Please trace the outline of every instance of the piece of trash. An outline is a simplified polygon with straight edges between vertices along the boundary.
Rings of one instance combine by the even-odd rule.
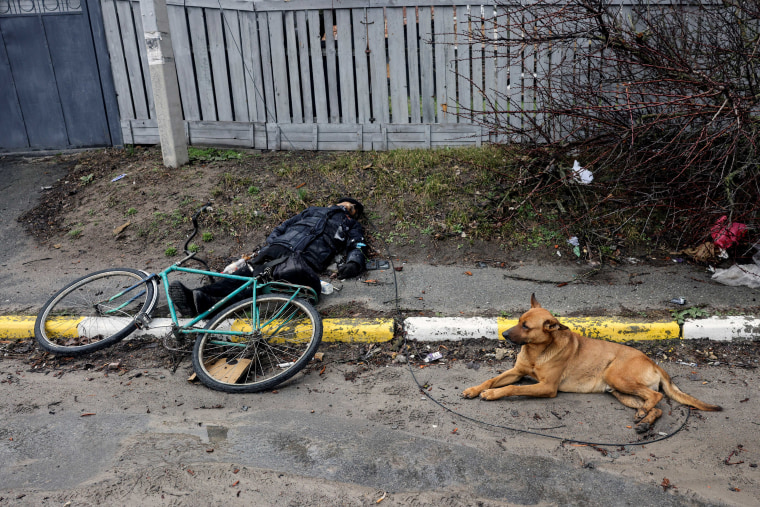
[[[686,302],[685,298],[681,297],[679,298],[674,298],[670,300],[671,303],[680,305],[684,305]]]
[[[113,229],[113,235],[116,236],[123,232],[130,224],[131,226],[131,222],[126,222],[120,226]]]
[[[334,286],[330,283],[325,281],[320,281],[321,287],[321,293],[327,295],[332,294],[334,290]]]
[[[465,271],[464,274],[468,276],[473,276],[472,272],[470,271]]]
[[[754,264],[748,264],[742,265],[736,264],[727,269],[717,268],[711,278],[716,281],[725,285],[734,286],[746,286],[752,288],[760,288],[760,250],[753,255]]]
[[[692,367],[696,367],[698,365],[695,363],[689,363],[681,361],[677,361],[677,365],[678,364],[684,365]]]
[[[123,178],[128,174],[124,173],[112,179],[111,182],[115,182]]]
[[[573,180],[579,183],[584,184],[590,184],[593,180],[593,176],[592,172],[585,168],[584,169],[576,159],[571,172]]]
[[[508,349],[503,348],[499,348],[494,350],[494,357],[497,361],[501,361],[502,360],[508,355],[509,351]]]
[[[322,361],[324,357],[324,353],[322,352],[317,352],[316,354],[315,352],[314,359],[317,361]]]
[[[683,250],[682,253],[691,257],[698,262],[706,262],[717,257],[720,249],[712,242],[706,242],[695,247]]]
[[[42,192],[43,191],[48,190],[50,190],[54,187],[50,186],[45,186],[41,187]]]
[[[428,363],[443,358],[443,356],[441,352],[437,351],[427,355],[424,359],[424,362]]]
[[[389,261],[385,260],[375,259],[370,259],[366,261],[366,270],[370,270],[387,269],[390,267]]]
[[[567,240],[567,243],[573,246],[579,246],[579,240],[577,236],[574,236]]]
[[[726,249],[735,244],[747,233],[747,226],[742,223],[727,223],[728,218],[724,215],[716,221],[715,225],[711,229],[711,234],[714,242],[719,248]]]

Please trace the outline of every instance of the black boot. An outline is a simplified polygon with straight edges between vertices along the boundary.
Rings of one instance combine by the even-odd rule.
[[[197,310],[195,306],[193,291],[184,286],[181,282],[175,281],[170,283],[169,288],[169,294],[177,310],[185,317],[193,317],[197,315]]]

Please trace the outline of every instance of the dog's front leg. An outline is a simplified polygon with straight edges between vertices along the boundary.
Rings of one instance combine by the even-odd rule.
[[[481,394],[484,391],[495,387],[499,387],[508,385],[518,381],[523,378],[524,373],[516,368],[513,368],[502,373],[496,377],[490,379],[477,386],[471,387],[463,391],[462,396],[466,398],[474,398]]]
[[[550,398],[556,397],[558,390],[557,385],[545,382],[540,382],[536,384],[520,386],[510,385],[503,387],[499,387],[494,384],[494,388],[484,390],[480,393],[480,397],[490,401],[509,396],[549,397]]]

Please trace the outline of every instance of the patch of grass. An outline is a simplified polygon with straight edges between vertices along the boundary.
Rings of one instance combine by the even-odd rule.
[[[213,241],[213,234],[210,232],[207,231],[202,233],[202,241],[205,242],[209,242]]]
[[[166,248],[164,252],[167,257],[171,257],[177,255],[178,250],[176,247],[172,246],[171,246],[167,248]]]
[[[230,149],[224,150],[212,147],[204,148],[189,146],[188,149],[188,153],[190,161],[222,161],[234,159],[241,159],[243,155],[239,152]]]
[[[88,175],[80,177],[80,181],[83,186],[92,183],[95,174],[91,173]]]
[[[701,308],[695,307],[691,307],[683,310],[671,310],[672,317],[674,318],[679,325],[683,325],[686,319],[695,319],[708,317],[709,313],[705,310]]]
[[[196,253],[200,251],[200,247],[196,244],[195,243],[191,243],[188,247],[188,250],[191,252]]]
[[[137,209],[133,207],[130,207],[125,213],[126,216],[131,216],[137,214]]]
[[[73,239],[77,239],[81,237],[83,230],[82,228],[77,228],[70,230],[68,233],[69,238]]]

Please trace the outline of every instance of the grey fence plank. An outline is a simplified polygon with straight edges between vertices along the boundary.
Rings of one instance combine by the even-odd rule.
[[[274,83],[274,90],[276,114],[276,121],[279,123],[292,123],[289,101],[289,87],[286,62],[285,41],[283,29],[283,12],[270,11],[267,14],[269,26],[270,48],[272,59],[272,63]]]
[[[453,7],[435,7],[433,23],[435,38],[435,58],[436,80],[437,114],[438,123],[456,123],[456,77],[455,70],[453,28]]]
[[[471,101],[473,113],[470,117],[471,121],[481,122],[483,118],[484,104],[484,82],[483,69],[484,48],[481,38],[484,32],[483,17],[483,12],[480,5],[476,5],[470,7],[470,30],[471,78]]]
[[[140,59],[140,64],[145,82],[145,91],[149,110],[150,118],[155,118],[154,95],[152,91],[152,83],[150,77],[149,64],[148,64],[146,44],[142,22],[142,15],[140,6],[138,2],[132,2],[132,8],[138,45],[138,52]]]
[[[243,52],[243,64],[245,76],[245,86],[248,109],[248,117],[250,121],[259,122],[266,122],[266,116],[264,97],[264,86],[263,82],[258,29],[256,21],[256,14],[251,12],[241,12],[239,17],[241,32],[240,44]]]
[[[432,15],[430,7],[418,7],[419,27],[420,84],[421,90],[422,120],[425,123],[431,123],[435,122],[436,107],[435,85],[434,56],[434,35],[432,29]]]
[[[415,123],[421,123],[421,107],[420,86],[419,63],[419,44],[417,16],[415,7],[406,7],[406,31],[407,49],[406,53],[407,65],[407,70],[409,79],[408,88],[409,98],[410,122]]]
[[[340,122],[340,108],[338,92],[339,88],[335,38],[333,12],[332,10],[324,10],[323,13],[325,32],[324,36],[328,95],[329,99],[329,116],[331,124]]]
[[[209,49],[217,114],[219,121],[232,121],[233,117],[226,54],[226,49],[224,41],[221,10],[207,9],[205,12]]]
[[[400,124],[409,122],[409,116],[408,93],[406,77],[407,67],[405,55],[404,40],[403,13],[402,8],[386,8],[386,13],[388,48],[388,66],[390,78],[391,118],[393,123]]]
[[[306,16],[306,12],[299,10],[296,14],[297,41],[298,54],[301,79],[301,90],[303,114],[303,121],[307,123],[314,123],[314,110],[311,91],[312,83],[310,64],[309,42]]]
[[[351,10],[352,14],[354,41],[354,56],[357,106],[357,122],[361,124],[365,124],[369,122],[372,117],[371,111],[370,92],[370,80],[368,58],[367,27],[367,22],[366,9],[362,8],[357,8]]]
[[[459,6],[456,10],[456,46],[457,98],[457,104],[458,122],[463,123],[467,123],[471,122],[472,99],[471,96],[472,82],[471,69],[471,56],[470,51],[472,43],[470,34],[469,15],[469,10],[467,6]]]
[[[188,21],[190,28],[191,40],[193,51],[193,57],[195,64],[197,86],[200,105],[201,119],[207,121],[212,121],[217,119],[214,96],[210,62],[208,54],[208,45],[206,37],[206,33],[203,9],[192,7],[188,9]]]
[[[170,5],[168,9],[168,15],[176,68],[184,117],[185,121],[201,119],[195,80],[190,44],[188,28],[186,20],[184,7]]]
[[[485,103],[484,110],[488,112],[484,115],[483,120],[490,123],[494,122],[496,117],[494,111],[498,104],[497,95],[497,86],[496,73],[497,71],[495,47],[494,43],[496,24],[495,11],[493,7],[486,6],[484,13],[483,30],[485,42],[483,51],[484,82],[483,87],[484,101]]]
[[[522,129],[524,116],[522,112],[523,106],[523,50],[516,44],[525,38],[524,32],[509,30],[507,23],[515,23],[515,18],[522,15],[518,13],[510,13],[504,8],[498,6],[497,11],[503,20],[498,31],[499,38],[505,44],[515,44],[507,46],[503,45],[499,51],[499,65],[500,69],[499,94],[508,100],[501,109],[508,112],[502,124],[517,131]],[[521,139],[518,135],[514,139]],[[500,72],[503,67],[504,73]]]
[[[222,143],[229,146],[245,147],[249,147],[253,146],[253,133],[252,124],[247,122],[188,122],[187,125],[188,136],[191,144],[198,145],[218,145]]]
[[[123,120],[135,118],[135,113],[131,97],[127,67],[122,48],[122,37],[120,32],[116,9],[116,4],[114,0],[102,0],[102,10],[107,44],[110,57],[111,69],[113,76],[114,84],[116,91],[120,117]]]
[[[367,9],[368,27],[368,36],[370,51],[370,66],[373,115],[375,122],[382,123],[389,123],[390,117],[388,87],[385,27],[384,13],[382,8]]]
[[[313,92],[317,123],[328,123],[328,99],[322,53],[322,47],[320,27],[320,11],[312,10],[308,12],[308,24],[309,38],[311,53],[311,64],[313,76]]]
[[[355,89],[353,47],[353,39],[351,23],[351,11],[347,9],[336,9],[336,15],[338,54],[338,62],[342,119],[343,123],[357,123],[357,117],[355,100],[356,96]]]
[[[145,119],[150,118],[148,102],[145,92],[145,80],[143,75],[139,52],[140,46],[137,40],[137,36],[133,20],[133,12],[129,2],[119,1],[116,4],[124,52],[131,92],[131,96],[135,111],[135,118],[140,118]]]
[[[303,111],[300,80],[301,76],[299,66],[298,49],[296,40],[295,19],[294,12],[287,10],[284,14],[284,27],[286,47],[287,63],[289,78],[289,89],[292,123],[303,123]]]
[[[240,23],[238,11],[232,10],[223,10],[222,16],[227,52],[227,59],[229,67],[229,77],[232,101],[234,120],[246,122],[249,120],[245,82],[244,56],[242,51]]]
[[[266,123],[274,122],[276,118],[275,89],[274,90],[273,61],[270,46],[269,23],[269,17],[267,13],[258,13],[259,39],[259,43],[261,48],[262,62],[262,70],[264,85],[262,92],[265,98]]]

